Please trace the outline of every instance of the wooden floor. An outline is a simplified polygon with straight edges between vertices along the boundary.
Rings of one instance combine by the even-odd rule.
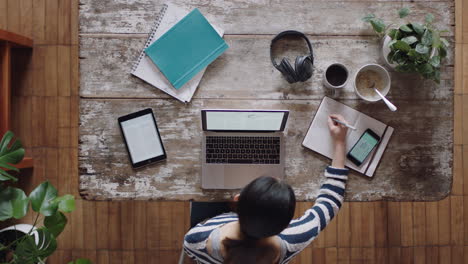
[[[77,158],[78,136],[78,91],[79,81],[78,58],[78,0],[0,0],[0,28],[23,34],[34,39],[34,51],[32,55],[22,52],[16,54],[15,65],[13,109],[14,114],[13,125],[15,131],[22,139],[29,153],[36,161],[34,171],[23,171],[20,181],[29,190],[46,178],[59,188],[60,193],[73,193],[77,199],[77,210],[69,217],[69,224],[59,240],[59,248],[47,262],[63,264],[76,257],[88,257],[96,263],[174,263],[180,251],[183,235],[188,225],[188,204],[183,202],[149,202],[141,201],[119,202],[90,202],[80,199],[78,192],[78,171]],[[437,202],[376,202],[346,203],[336,219],[316,241],[296,258],[292,263],[468,263],[468,0],[456,0],[455,132],[455,167],[452,194],[444,200]],[[297,206],[302,213],[311,203],[301,203]]]

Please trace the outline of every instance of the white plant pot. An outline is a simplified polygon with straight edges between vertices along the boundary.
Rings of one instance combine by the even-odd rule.
[[[387,58],[389,53],[391,52],[391,50],[388,45],[391,40],[391,38],[387,35],[386,34],[382,41],[382,55],[385,62],[387,66],[393,69],[397,66],[397,64],[391,63],[389,62]]]
[[[11,226],[0,230],[0,234],[5,231],[13,230],[21,232],[25,234],[29,233],[29,232],[33,227],[33,232],[30,234],[34,234],[34,236],[36,244],[40,243],[39,242],[39,238],[36,230],[38,229],[32,226],[33,225],[25,224],[19,224],[17,225]]]
[[[29,233],[32,228],[34,230],[30,233],[35,236],[34,237],[36,245],[40,244],[39,243],[39,236],[37,232],[37,228],[32,226],[33,225],[25,224],[20,224],[12,226],[0,230],[0,236],[2,235],[1,233],[3,232],[12,230],[21,232],[22,233],[27,234]]]

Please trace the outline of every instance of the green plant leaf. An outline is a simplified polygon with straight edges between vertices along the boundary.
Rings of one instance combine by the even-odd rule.
[[[9,164],[18,164],[24,157],[24,150],[22,147],[21,141],[17,139],[13,140],[14,135],[11,131],[7,131],[0,142],[0,181],[4,181],[8,180],[17,181],[17,178],[8,173],[5,169],[16,171],[20,171]]]
[[[91,264],[93,263],[89,260],[87,259],[83,259],[82,258],[78,259],[72,262],[67,263],[69,264]]]
[[[17,181],[17,178],[13,176],[7,172],[2,169],[0,169],[0,181],[9,181],[7,180]]]
[[[58,209],[63,212],[68,213],[73,212],[75,209],[75,201],[74,196],[68,194],[63,196],[55,198],[54,202],[58,204]]]
[[[370,22],[371,19],[375,18],[375,15],[373,14],[368,14],[362,18],[362,21],[366,22]]]
[[[432,44],[433,40],[432,31],[427,29],[424,33],[421,39],[421,43],[426,46],[430,46]]]
[[[411,50],[410,44],[409,46],[406,42],[399,40],[394,43],[396,44],[393,44],[393,47],[398,50],[400,50],[404,52],[409,52],[407,51]]]
[[[438,31],[433,31],[432,34],[432,47],[435,48],[439,47],[441,44],[440,35]]]
[[[3,221],[12,218],[20,219],[26,215],[29,203],[29,200],[25,193],[21,189],[9,187],[4,188],[0,189],[0,221]]]
[[[440,84],[440,69],[435,69],[433,75],[433,80],[438,84]]]
[[[428,24],[431,24],[432,23],[434,19],[434,15],[430,13],[426,14],[425,18],[425,22]]]
[[[440,45],[438,52],[439,50],[439,55],[441,59],[446,57],[447,56],[447,52],[446,48],[442,45],[441,47]]]
[[[53,234],[55,238],[57,238],[59,234],[63,231],[67,223],[67,219],[63,213],[58,211],[54,214],[55,215],[45,217],[44,222],[44,226]]]
[[[398,29],[390,29],[388,33],[388,35],[393,41],[396,37],[396,35],[398,31]]]
[[[404,18],[405,17],[410,13],[410,9],[406,7],[403,8],[398,11],[398,13],[400,18]]]
[[[443,38],[440,38],[440,40],[442,44],[442,46],[443,44],[445,48],[449,47],[449,41],[448,43],[447,39]]]
[[[404,32],[409,33],[413,32],[413,30],[407,25],[401,25],[399,29]]]
[[[416,49],[415,47],[416,52],[420,53],[421,54],[427,54],[429,51],[429,47],[426,46],[422,44],[417,44]]]
[[[392,59],[392,60],[401,65],[402,63],[403,65],[406,61],[406,58],[402,53],[401,51],[396,51]]]
[[[395,70],[398,72],[411,72],[411,70],[412,70],[410,65],[399,65],[395,67]]]
[[[378,33],[383,33],[386,27],[385,23],[380,19],[375,18],[371,18],[369,22],[370,22],[374,30]]]
[[[387,56],[387,59],[390,64],[391,64],[395,63],[393,61],[393,56],[395,55],[395,51],[391,51]]]
[[[429,61],[430,64],[434,67],[439,67],[440,65],[440,57],[438,56],[433,56]]]
[[[421,24],[417,23],[413,23],[411,24],[413,29],[418,35],[422,36],[424,32],[425,29]]]
[[[417,66],[416,68],[419,73],[423,74],[423,75],[432,73],[433,71],[433,67],[428,63],[424,64],[422,64]]]
[[[397,40],[392,40],[388,43],[388,46],[392,52],[393,51],[395,50],[394,44],[395,44]]]
[[[405,35],[401,32],[403,31],[397,30],[397,32],[395,34],[395,40],[399,40]]]
[[[53,186],[47,181],[38,186],[31,192],[30,197],[32,209],[36,212],[39,212],[46,216],[54,215],[58,208],[58,204],[54,201],[57,196],[57,189]]]
[[[410,36],[400,39],[410,45],[418,41],[418,39],[414,36]]]
[[[415,49],[411,49],[408,53],[408,56],[412,58],[415,58],[419,56],[419,53],[416,52]]]
[[[35,264],[39,262],[38,260],[42,261],[49,256],[55,251],[57,247],[57,243],[55,238],[50,231],[43,227],[38,229],[37,228],[37,232],[39,240],[37,245],[35,241],[34,234],[25,237],[19,241],[16,248],[14,254],[14,258],[18,261],[14,263],[29,264]]]

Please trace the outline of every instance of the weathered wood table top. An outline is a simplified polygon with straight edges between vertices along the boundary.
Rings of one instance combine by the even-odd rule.
[[[394,21],[400,8],[407,5],[412,11],[410,20],[423,21],[427,11],[434,14],[437,28],[448,29],[447,37],[453,44],[454,28],[454,1],[329,1],[313,0],[301,1],[209,0],[205,1],[177,0],[172,2],[192,8],[196,7],[214,23],[225,29],[225,38],[230,48],[209,66],[190,104],[184,104],[129,74],[132,65],[143,47],[153,21],[164,2],[157,0],[81,0],[80,11],[80,95],[80,147],[79,151],[80,191],[85,198],[101,200],[116,199],[218,200],[229,199],[233,194],[229,191],[201,189],[201,135],[200,108],[235,108],[290,109],[290,116],[286,130],[286,181],[293,186],[298,200],[314,200],[323,179],[323,171],[329,160],[305,148],[301,144],[313,116],[326,92],[321,83],[324,67],[333,62],[341,62],[351,70],[352,74],[365,63],[383,63],[380,53],[380,41],[360,18],[366,14],[373,13],[387,21]],[[438,200],[446,196],[451,189],[453,158],[453,49],[451,49],[443,69],[440,86],[416,76],[391,72],[392,87],[388,97],[398,106],[398,112],[390,112],[383,102],[366,103],[354,94],[351,81],[339,96],[338,100],[394,127],[395,131],[373,179],[351,173],[345,198],[350,201],[385,200]],[[137,170],[131,168],[117,121],[118,117],[150,106],[155,113],[168,156],[167,161]],[[272,66],[269,57],[270,40],[280,31],[294,29],[306,33],[313,44],[316,68],[313,77],[304,83],[289,85]],[[292,41],[286,49],[282,44],[277,52],[294,57],[305,52],[302,46]]]

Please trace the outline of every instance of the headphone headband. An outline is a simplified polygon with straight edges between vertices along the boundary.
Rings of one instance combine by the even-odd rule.
[[[278,69],[278,65],[277,64],[273,58],[273,50],[272,48],[275,42],[287,36],[298,36],[304,39],[306,42],[308,46],[310,53],[309,57],[313,64],[314,59],[313,54],[313,50],[310,42],[306,35],[298,31],[292,30],[289,30],[281,32],[272,39],[270,46],[270,57],[271,61],[274,66],[274,67]]]

